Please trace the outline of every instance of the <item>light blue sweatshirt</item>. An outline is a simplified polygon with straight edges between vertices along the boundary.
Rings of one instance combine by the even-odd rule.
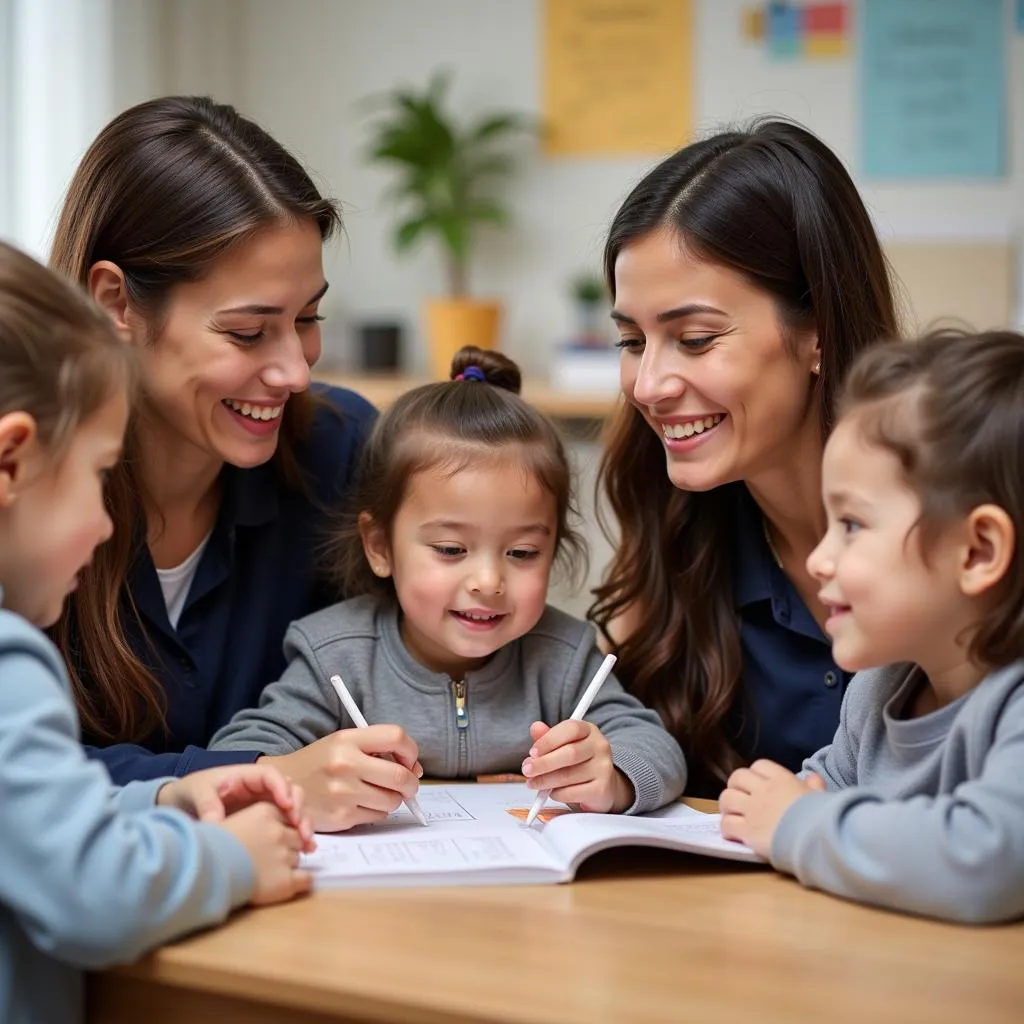
[[[253,863],[241,843],[223,828],[195,822],[180,811],[154,807],[157,792],[168,778],[114,788],[103,765],[86,759],[78,739],[78,723],[61,657],[44,635],[21,618],[0,608],[0,1020],[5,1024],[73,1024],[84,1016],[82,970],[132,961],[152,947],[190,931],[222,921],[231,910],[247,900],[254,883]]]
[[[956,701],[920,718],[904,718],[905,708],[924,679],[920,669],[907,663],[861,672],[849,684],[834,742],[803,763],[803,774],[814,772],[824,780],[828,791],[802,796],[788,808],[777,827],[770,852],[773,866],[796,876],[803,884],[864,902],[967,923],[990,923],[1024,917],[1024,660],[993,672]]]

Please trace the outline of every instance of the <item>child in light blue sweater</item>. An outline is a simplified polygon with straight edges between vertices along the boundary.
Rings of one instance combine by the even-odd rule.
[[[808,560],[808,569],[819,581],[836,663],[859,674],[850,682],[834,741],[805,762],[800,776],[766,760],[735,772],[721,798],[723,835],[746,842],[806,885],[877,905],[963,922],[996,922],[1024,915],[1024,336],[1006,331],[972,336],[946,333],[911,342],[880,344],[857,361],[847,382],[840,419],[825,448],[822,477],[828,532]]]
[[[6,1024],[73,1022],[83,1017],[82,970],[135,959],[152,946],[219,921],[240,904],[280,901],[309,888],[309,877],[296,867],[300,851],[311,848],[311,830],[301,811],[301,792],[268,766],[240,765],[115,789],[101,763],[87,760],[78,741],[78,724],[62,659],[39,629],[53,624],[81,569],[112,530],[103,499],[103,474],[119,457],[133,375],[131,353],[102,311],[32,259],[0,242],[0,835],[0,1019]]]

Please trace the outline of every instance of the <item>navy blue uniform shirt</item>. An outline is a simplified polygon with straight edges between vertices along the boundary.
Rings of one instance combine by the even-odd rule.
[[[803,760],[831,741],[837,729],[843,695],[852,673],[845,672],[833,661],[830,643],[785,572],[778,566],[767,544],[762,513],[744,484],[732,484],[736,500],[734,518],[736,543],[733,566],[734,606],[739,619],[742,655],[742,685],[740,698],[728,718],[727,729],[735,746],[748,762],[767,757],[795,772],[800,770]],[[697,775],[686,791],[691,794],[717,797],[724,785],[719,781]]]
[[[245,470],[226,465],[222,478],[222,501],[216,524],[203,553],[176,630],[171,626],[156,570],[144,541],[129,572],[128,584],[140,617],[134,617],[126,603],[121,606],[131,648],[154,672],[167,693],[167,728],[134,745],[87,746],[87,753],[104,761],[115,783],[185,773],[217,765],[255,760],[260,752],[212,752],[204,749],[212,733],[242,708],[255,706],[265,685],[279,678],[285,666],[281,643],[289,623],[339,599],[324,583],[315,565],[328,522],[324,511],[342,509],[358,467],[359,456],[376,414],[372,406],[361,397],[344,389],[316,388],[325,402],[317,405],[309,438],[296,449],[312,497],[285,487],[272,463]]]

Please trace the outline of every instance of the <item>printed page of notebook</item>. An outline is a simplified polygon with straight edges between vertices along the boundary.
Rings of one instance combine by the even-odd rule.
[[[318,851],[303,857],[301,863],[313,873],[315,885],[371,885],[436,883],[440,876],[460,876],[469,881],[480,875],[492,875],[494,881],[556,881],[564,875],[565,864],[559,864],[541,842],[543,827],[527,829],[521,825],[535,794],[522,784],[481,785],[461,784],[450,786],[422,785],[416,797],[430,825],[423,828],[403,806],[382,821],[333,835],[317,834]],[[568,808],[552,801],[552,812]]]

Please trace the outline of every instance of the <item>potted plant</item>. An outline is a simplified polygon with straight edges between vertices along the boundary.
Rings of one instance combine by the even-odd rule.
[[[586,348],[601,348],[607,346],[608,338],[604,319],[607,294],[604,282],[596,273],[589,271],[581,271],[570,280],[570,292],[575,309],[576,325],[576,333],[573,343]]]
[[[402,86],[377,99],[378,114],[370,126],[369,160],[395,169],[398,178],[386,194],[395,203],[398,214],[393,239],[396,250],[403,253],[428,237],[439,243],[445,260],[447,296],[426,303],[427,330],[432,372],[440,379],[447,376],[452,355],[465,344],[495,347],[500,316],[500,303],[468,298],[469,264],[478,229],[484,225],[507,226],[509,213],[498,196],[498,186],[515,165],[506,143],[512,135],[530,128],[526,118],[512,112],[492,112],[463,127],[456,123],[447,107],[448,73],[436,73],[423,92]]]

